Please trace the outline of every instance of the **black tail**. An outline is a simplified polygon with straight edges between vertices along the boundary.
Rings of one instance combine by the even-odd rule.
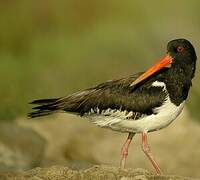
[[[63,111],[72,113],[82,115],[83,112],[87,111],[92,108],[86,104],[84,103],[88,102],[90,96],[89,95],[93,92],[95,92],[92,90],[83,90],[85,91],[81,91],[71,94],[71,95],[60,98],[48,99],[43,99],[35,100],[29,104],[35,104],[39,106],[33,107],[34,110],[36,110],[28,114],[29,119],[30,118],[32,118],[49,115],[58,112]],[[93,103],[94,102],[90,103],[93,104]]]
[[[35,100],[29,104],[37,104],[38,106],[32,108],[35,110],[37,111],[34,111],[28,114],[29,119],[30,118],[33,118],[43,116],[49,115],[53,113],[54,113],[59,110],[60,100],[62,98],[56,98],[52,99],[43,99]]]

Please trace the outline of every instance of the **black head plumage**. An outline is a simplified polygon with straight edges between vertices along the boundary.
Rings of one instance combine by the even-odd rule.
[[[191,74],[191,78],[195,77],[194,76],[195,71],[196,67],[196,62],[197,58],[194,47],[193,46],[188,40],[184,39],[177,39],[170,41],[167,46],[167,50],[169,55],[173,58],[172,66],[177,66],[181,67],[186,70],[189,70],[190,68]]]

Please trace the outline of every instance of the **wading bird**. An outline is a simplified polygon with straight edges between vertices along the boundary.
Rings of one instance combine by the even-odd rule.
[[[142,134],[142,149],[159,175],[161,173],[161,169],[151,153],[147,140],[147,134],[150,132],[159,130],[166,127],[176,119],[181,112],[183,108],[189,92],[195,72],[196,62],[197,57],[193,46],[187,39],[177,39],[169,42],[167,46],[167,53],[165,57],[161,58],[159,62],[144,72],[132,75],[119,79],[105,82],[91,88],[89,88],[61,98],[35,100],[31,104],[38,104],[38,106],[34,107],[35,111],[30,113],[28,116],[32,118],[49,115],[61,111],[73,113],[81,116],[89,118],[92,123],[104,128],[109,128],[116,131],[128,133],[128,137],[123,146],[121,152],[121,159],[120,163],[122,168],[125,167],[129,146],[134,135],[138,133]]]

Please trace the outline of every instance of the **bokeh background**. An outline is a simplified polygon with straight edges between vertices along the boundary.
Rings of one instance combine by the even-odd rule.
[[[166,45],[168,41],[178,38],[185,38],[191,41],[195,48],[198,56],[200,44],[200,14],[199,10],[200,4],[199,0],[161,1],[129,0],[125,1],[107,0],[36,0],[32,1],[22,0],[13,1],[9,0],[0,0],[0,97],[1,101],[0,106],[0,156],[0,171],[5,171],[29,169],[38,166],[48,166],[54,164],[65,164],[80,168],[95,164],[108,164],[117,165],[120,148],[125,135],[100,129],[77,117],[66,115],[54,116],[37,120],[27,120],[26,115],[32,108],[27,103],[36,98],[59,97],[110,79],[128,75],[145,69],[166,53]],[[196,177],[200,177],[199,167],[200,163],[200,149],[199,145],[200,135],[200,114],[199,107],[200,97],[199,70],[197,61],[197,70],[185,111],[177,123],[163,131],[152,134],[153,149],[160,155],[161,161],[167,173],[171,173]],[[132,155],[128,167],[143,167],[151,170],[150,164],[146,161],[138,146],[131,145],[137,149],[131,148]],[[98,147],[98,151],[93,148]]]

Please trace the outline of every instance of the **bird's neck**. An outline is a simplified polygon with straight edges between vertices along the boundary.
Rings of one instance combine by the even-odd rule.
[[[163,75],[161,75],[161,79],[165,82],[167,91],[168,91],[170,99],[174,104],[178,106],[179,105],[187,98],[189,90],[192,84],[191,82],[193,77],[193,74],[192,69],[194,68],[182,66],[172,66],[172,67],[167,70],[169,71],[165,71]]]

